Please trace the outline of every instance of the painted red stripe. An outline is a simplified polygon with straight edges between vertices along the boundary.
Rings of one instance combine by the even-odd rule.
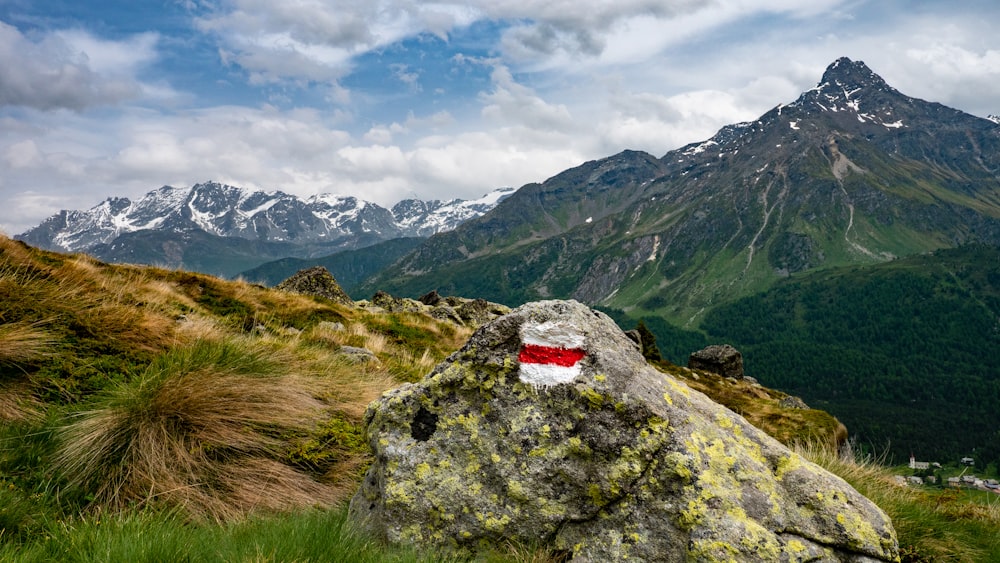
[[[569,367],[575,364],[587,354],[583,349],[571,349],[529,344],[523,344],[518,357],[519,362],[524,363],[545,364]]]

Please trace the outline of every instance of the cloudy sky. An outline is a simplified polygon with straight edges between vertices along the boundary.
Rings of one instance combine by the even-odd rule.
[[[943,103],[976,115],[1000,114],[1000,3],[993,0],[487,0],[422,2],[399,0],[0,0],[0,232],[18,234],[61,209],[88,209],[110,195],[136,197],[163,185],[186,186],[208,180],[305,196],[324,192],[356,196],[388,206],[404,198],[473,198],[497,187],[540,181],[564,169],[629,148],[658,154],[710,136],[722,125],[752,119],[816,84],[826,66],[841,55],[863,61],[904,94]]]

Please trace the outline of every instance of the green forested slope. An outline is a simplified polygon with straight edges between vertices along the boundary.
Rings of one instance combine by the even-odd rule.
[[[288,257],[263,264],[240,274],[242,278],[252,282],[257,282],[270,286],[276,285],[301,270],[314,266],[322,266],[332,273],[344,290],[355,298],[360,299],[372,295],[356,293],[354,288],[368,277],[392,264],[402,256],[417,247],[424,239],[418,238],[399,238],[386,241],[361,249],[341,251],[331,255],[312,258],[302,258]]]
[[[984,246],[969,246],[863,268],[838,269],[793,277],[765,293],[719,307],[708,314],[702,324],[711,341],[729,341],[742,350],[748,372],[764,384],[802,397],[813,407],[826,409],[840,418],[861,441],[879,451],[888,448],[898,460],[912,452],[922,458],[946,459],[975,454],[981,463],[1000,459],[1000,274],[1000,249]]]

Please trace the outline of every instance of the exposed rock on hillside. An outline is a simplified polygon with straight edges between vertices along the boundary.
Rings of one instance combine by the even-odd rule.
[[[693,353],[689,357],[688,367],[692,369],[700,369],[728,377],[739,379],[744,378],[744,372],[742,354],[730,345],[712,345]]]
[[[769,561],[892,561],[898,557],[896,537],[886,514],[840,479],[798,456],[733,413],[668,375],[653,369],[611,319],[571,300],[529,303],[479,329],[466,345],[419,382],[385,393],[366,413],[369,443],[376,459],[351,504],[351,516],[389,540],[468,551],[513,540],[539,544],[571,554],[576,561],[644,560],[649,561],[712,560]]]
[[[321,265],[307,269],[301,270],[276,286],[276,289],[302,294],[322,297],[343,305],[353,306],[354,302],[343,290],[329,271]]]
[[[440,320],[447,320],[461,326],[478,327],[485,323],[510,312],[510,308],[504,305],[487,301],[482,299],[471,299],[451,296],[442,297],[435,291],[426,294],[418,300],[407,298],[398,298],[380,290],[368,301],[359,302],[360,306],[366,308],[374,307],[389,312],[403,312],[424,313]]]

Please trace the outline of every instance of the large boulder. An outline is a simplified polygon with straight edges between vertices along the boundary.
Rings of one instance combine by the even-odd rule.
[[[571,300],[530,303],[479,328],[466,345],[420,381],[389,391],[367,408],[366,419],[374,461],[350,506],[351,517],[387,540],[472,553],[485,546],[503,546],[510,540],[544,546],[571,556],[574,561],[894,561],[898,551],[895,534],[885,513],[842,480],[799,456],[736,415],[675,379],[652,368],[610,318]]]
[[[711,345],[689,355],[688,367],[692,369],[698,369],[733,378],[740,379],[744,377],[744,371],[742,354],[729,344],[722,345]]]

